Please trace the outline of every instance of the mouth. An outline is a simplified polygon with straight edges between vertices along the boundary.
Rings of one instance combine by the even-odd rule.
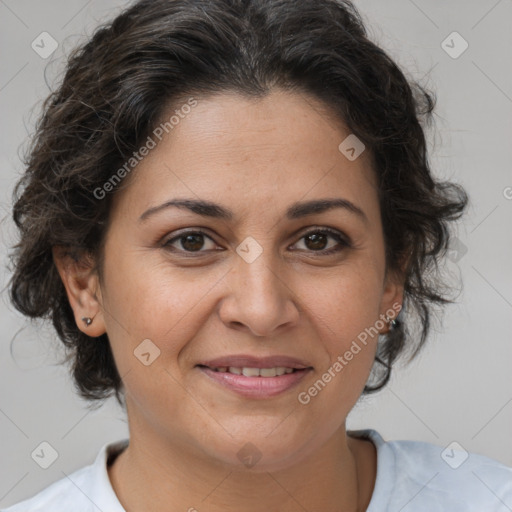
[[[299,371],[304,371],[296,368],[286,367],[257,368],[255,367],[236,367],[232,366],[228,367],[225,366],[221,367],[211,367],[203,365],[198,365],[199,367],[206,368],[212,371],[222,373],[230,373],[236,375],[242,375],[246,377],[261,377],[266,378],[280,376],[293,373]]]
[[[231,356],[233,357],[221,358],[195,365],[201,372],[211,380],[237,394],[247,398],[260,399],[270,398],[290,390],[298,384],[314,368],[295,358],[283,357],[257,358],[246,356]]]

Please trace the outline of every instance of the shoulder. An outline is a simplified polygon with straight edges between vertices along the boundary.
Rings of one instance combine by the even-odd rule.
[[[368,512],[383,510],[400,510],[404,512],[412,511],[416,512],[446,510],[453,512],[482,512],[506,512],[512,510],[512,468],[485,456],[468,452],[459,444],[454,442],[445,447],[425,442],[409,441],[386,441],[373,429],[358,432],[373,441],[377,449],[377,478],[371,503]],[[382,508],[382,503],[388,503],[387,508]]]
[[[92,479],[92,466],[86,466],[63,478],[55,482],[32,497],[2,510],[1,512],[24,512],[47,511],[59,512],[67,510],[89,510],[91,504],[87,502],[86,494]],[[83,493],[80,489],[84,489]]]
[[[104,445],[99,452],[94,463],[81,468],[50,485],[32,497],[0,511],[0,512],[67,512],[71,510],[75,512],[95,512],[99,509],[111,512],[123,512],[109,481],[107,469],[107,460],[116,455],[127,445],[128,440],[127,439]]]

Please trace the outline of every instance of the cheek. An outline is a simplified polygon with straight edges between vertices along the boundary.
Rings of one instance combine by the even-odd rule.
[[[125,367],[133,363],[133,352],[143,340],[150,339],[161,351],[159,363],[166,359],[166,366],[173,366],[173,362],[187,342],[194,337],[199,326],[205,321],[206,309],[209,303],[208,292],[223,275],[216,272],[202,272],[198,269],[177,269],[161,259],[156,262],[140,253],[125,254],[118,260],[112,258],[105,266],[105,288],[108,292],[104,298],[104,307],[106,314],[107,330],[117,361]]]
[[[322,345],[318,348],[326,353],[326,357],[322,358],[322,364],[316,368],[315,377],[307,386],[301,386],[297,393],[297,401],[311,417],[323,418],[324,428],[328,431],[335,428],[344,420],[361,395],[374,362],[379,334],[372,328],[378,318],[378,302],[374,288],[357,286],[356,280],[340,280],[340,285],[321,294],[311,300],[311,317],[315,325],[316,342]]]
[[[382,288],[382,278],[378,268],[367,265],[348,265],[335,271],[330,275],[317,282],[314,289],[304,281],[304,289],[300,295],[305,298],[312,317],[334,348],[342,348],[346,342],[357,337],[360,332],[374,324],[378,318],[380,307]]]
[[[321,382],[317,387],[322,390],[323,398],[320,400],[324,403],[336,402],[349,404],[356,400],[363,388],[374,361],[376,347],[379,336],[377,331],[382,329],[382,325],[375,326],[379,318],[380,292],[379,284],[381,277],[377,269],[373,270],[366,265],[364,272],[359,272],[356,267],[340,269],[335,276],[320,283],[308,297],[308,307],[311,321],[316,325],[314,331],[319,338],[322,348],[327,355],[317,375],[326,385],[324,389]]]

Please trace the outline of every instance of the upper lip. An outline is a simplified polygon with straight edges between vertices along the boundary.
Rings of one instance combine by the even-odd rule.
[[[300,369],[310,368],[312,366],[297,358],[281,355],[262,357],[258,357],[247,355],[229,355],[198,363],[198,365],[206,366],[211,368],[226,367],[233,367],[240,368],[244,367],[249,368],[267,368],[282,367]]]

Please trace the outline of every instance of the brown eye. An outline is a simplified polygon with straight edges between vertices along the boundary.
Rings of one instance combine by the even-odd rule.
[[[182,247],[186,250],[191,251],[197,251],[201,249],[204,244],[204,236],[201,234],[189,234],[180,238]]]
[[[324,250],[326,245],[328,241],[329,236],[323,233],[312,233],[304,236],[306,246],[310,249],[315,250]]]
[[[350,242],[344,238],[341,234],[335,231],[326,229],[311,231],[302,236],[301,240],[304,240],[305,250],[317,252],[323,255],[333,254],[351,246]],[[333,239],[338,242],[338,244],[327,248],[329,239]]]
[[[201,250],[205,245],[205,238],[211,241],[213,245],[210,250],[217,246],[212,239],[204,233],[200,231],[187,231],[189,232],[184,232],[177,236],[170,239],[162,245],[164,247],[172,251],[183,252],[207,252]]]

